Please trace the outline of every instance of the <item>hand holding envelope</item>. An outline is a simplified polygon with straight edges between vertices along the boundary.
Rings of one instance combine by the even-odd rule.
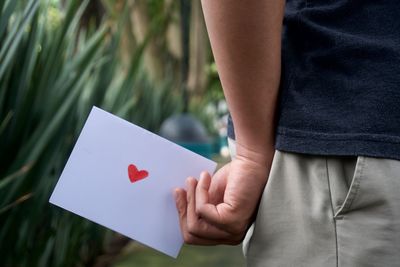
[[[247,230],[254,218],[257,206],[268,177],[270,167],[261,163],[239,155],[228,164],[217,171],[212,178],[206,171],[202,173],[199,182],[192,178],[187,179],[187,190],[179,189],[175,190],[175,196],[177,208],[179,212],[181,229],[186,243],[201,245],[213,245],[224,244],[235,245],[240,243],[243,239]]]
[[[50,202],[65,209],[154,248],[173,257],[177,256],[182,245],[183,241],[179,226],[178,214],[172,196],[173,188],[182,187],[187,177],[197,175],[204,170],[212,174],[217,164],[143,129],[98,108],[94,107],[89,116],[68,161],[51,197]]]

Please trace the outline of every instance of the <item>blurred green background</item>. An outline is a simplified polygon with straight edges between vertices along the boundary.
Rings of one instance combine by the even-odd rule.
[[[158,134],[164,120],[174,115],[188,113],[203,125],[212,151],[208,156],[222,163],[228,161],[226,148],[223,141],[226,136],[225,118],[227,110],[207,36],[199,1],[176,0],[0,0],[0,266],[119,266],[244,266],[240,247],[201,247],[185,246],[178,260],[174,260],[75,215],[50,205],[48,200],[91,108],[96,105]]]

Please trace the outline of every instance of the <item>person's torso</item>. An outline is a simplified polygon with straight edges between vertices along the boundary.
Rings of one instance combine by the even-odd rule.
[[[366,155],[400,159],[400,1],[396,0],[383,1],[369,0],[288,0],[286,5],[282,49],[282,77],[278,115],[278,124],[276,145],[278,149],[296,152],[318,154]]]

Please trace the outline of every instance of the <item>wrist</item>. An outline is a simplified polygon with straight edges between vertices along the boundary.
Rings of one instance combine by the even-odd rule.
[[[257,164],[268,168],[269,169],[271,165],[275,150],[274,148],[274,144],[268,144],[262,145],[255,147],[251,147],[242,143],[241,142],[237,140],[236,143],[236,158],[241,160],[250,161]]]

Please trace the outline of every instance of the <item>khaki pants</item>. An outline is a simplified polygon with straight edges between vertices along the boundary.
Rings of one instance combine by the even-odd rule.
[[[400,266],[400,161],[360,156],[356,157],[318,156],[276,151],[269,178],[262,197],[256,220],[249,230],[243,243],[243,247],[248,266],[324,266],[356,266]],[[234,156],[234,142],[230,140],[231,152]]]

